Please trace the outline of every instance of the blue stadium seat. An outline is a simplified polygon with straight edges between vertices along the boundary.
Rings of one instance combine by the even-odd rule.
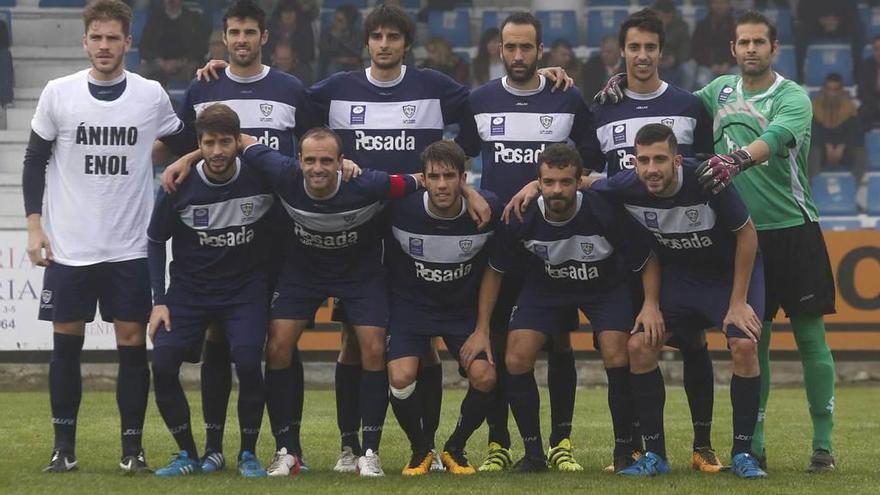
[[[779,8],[775,9],[770,9],[762,10],[762,13],[768,17],[777,27],[777,38],[781,44],[789,44],[794,42],[793,33],[793,23],[791,10],[786,8]]]
[[[824,231],[837,231],[858,230],[863,228],[862,222],[858,218],[848,217],[821,217],[819,221],[821,229]]]
[[[864,39],[870,41],[875,36],[880,35],[880,7],[871,7],[864,5],[865,6],[860,6],[859,11],[864,33]]]
[[[367,0],[323,0],[321,4],[321,9],[334,9],[340,6],[345,5],[352,5],[360,9],[367,8],[368,4]]]
[[[131,29],[132,39],[132,45],[136,47],[139,46],[142,34],[148,18],[148,13],[146,9],[135,9],[133,13]]]
[[[504,19],[505,15],[497,10],[484,10],[482,14],[480,25],[480,35],[488,29],[491,28],[499,28],[501,23]]]
[[[440,12],[433,11],[429,14],[428,25],[429,30],[432,36],[438,36],[446,38],[452,46],[457,47],[469,46],[472,44],[470,30],[470,11],[467,9],[457,9],[452,11]]]
[[[629,7],[631,4],[631,0],[589,0],[589,7]]]
[[[140,65],[141,59],[138,48],[133,48],[127,52],[125,56],[125,67],[127,71],[133,72],[137,72]]]
[[[797,80],[797,66],[794,46],[788,45],[784,45],[779,48],[775,62],[773,64],[774,69],[788,79]]]
[[[41,7],[60,7],[69,8],[84,7],[86,3],[86,0],[40,0],[39,5]]]
[[[588,12],[587,19],[587,45],[597,47],[601,44],[601,40],[607,35],[617,35],[620,25],[628,14],[628,9],[624,8],[605,8],[601,9],[592,9]]]
[[[564,39],[573,45],[577,45],[579,41],[576,12],[571,10],[545,10],[536,12],[536,16],[540,21],[542,25],[542,37],[545,47],[549,47],[558,39]]]
[[[14,7],[16,4],[16,0],[0,0],[0,7]]]
[[[880,215],[880,174],[874,173],[870,173],[867,178],[866,212],[870,215]]]
[[[858,211],[856,200],[856,185],[854,177],[849,173],[821,173],[812,179],[812,188],[813,198],[821,215],[841,216],[846,215],[856,215]]]
[[[11,11],[7,10],[0,10],[0,17],[6,24],[10,39],[10,43],[12,40],[12,34]]]
[[[829,73],[837,72],[843,77],[845,86],[853,85],[853,64],[851,47],[844,44],[816,44],[808,47],[805,62],[805,85],[810,86],[821,86]]]
[[[866,167],[868,171],[880,171],[880,129],[874,130],[865,133],[865,152],[867,159]]]
[[[402,0],[400,3],[401,8],[408,10],[416,10],[416,11],[421,9],[421,0]],[[380,2],[376,1],[377,6]]]

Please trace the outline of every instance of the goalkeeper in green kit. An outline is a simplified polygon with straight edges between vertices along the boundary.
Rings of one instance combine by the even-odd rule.
[[[762,387],[758,421],[752,441],[752,451],[765,469],[767,460],[764,439],[764,424],[770,381],[769,354],[772,321],[780,305],[790,319],[803,366],[805,387],[813,426],[812,452],[808,472],[833,471],[832,440],[835,370],[832,355],[826,342],[823,315],[835,313],[835,290],[832,272],[807,176],[807,157],[810,149],[812,112],[811,102],[802,87],[772,71],[771,63],[778,49],[775,26],[761,13],[747,12],[737,19],[731,49],[741,71],[741,76],[731,75],[720,76],[696,93],[714,118],[715,155],[703,162],[698,170],[701,182],[708,192],[717,193],[733,182],[747,206],[757,230],[765,268],[766,299],[759,353]],[[614,102],[622,98],[621,78],[619,74],[613,77],[596,98],[599,103]]]

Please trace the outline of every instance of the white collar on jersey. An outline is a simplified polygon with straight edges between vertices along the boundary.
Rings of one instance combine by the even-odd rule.
[[[369,66],[365,70],[366,78],[371,84],[378,87],[387,88],[393,87],[399,84],[403,79],[406,73],[407,67],[406,65],[402,65],[400,75],[396,78],[392,80],[388,81],[380,81],[372,77]]]
[[[429,206],[429,195],[426,190],[423,194],[423,200],[424,208],[429,217],[439,220],[454,220],[459,218],[467,212],[467,203],[466,199],[462,195],[462,200],[461,209],[459,213],[453,217],[442,217],[437,215],[432,212]]]
[[[757,100],[763,98],[768,95],[774,92],[785,79],[782,75],[777,72],[774,72],[775,76],[776,76],[775,80],[768,89],[761,93],[751,96],[748,100]],[[743,82],[741,76],[737,82],[736,89],[737,95],[740,100],[745,100],[743,90]]]
[[[263,65],[260,73],[253,76],[245,77],[237,76],[232,73],[230,68],[228,65],[225,69],[225,73],[227,77],[231,80],[235,82],[244,84],[253,83],[265,78],[268,74],[270,70],[270,66]]]
[[[307,196],[312,199],[318,201],[325,201],[331,199],[336,196],[340,188],[342,181],[342,172],[341,170],[337,172],[337,181],[336,188],[331,195],[324,197],[317,197],[312,194],[309,189],[307,185],[304,176],[303,181],[304,190]]]
[[[237,180],[241,169],[241,165],[239,157],[236,157],[235,162],[235,172],[231,178],[223,183],[218,183],[214,182],[208,178],[204,170],[204,159],[199,161],[196,166],[196,169],[200,177],[205,184],[211,187],[221,187],[232,183]]]
[[[514,88],[507,84],[508,75],[501,78],[501,83],[504,89],[511,94],[517,96],[531,96],[539,93],[543,91],[545,87],[547,81],[544,76],[539,74],[539,86],[535,89],[529,90],[525,90]]]
[[[563,226],[567,224],[576,217],[578,212],[581,208],[583,200],[583,195],[580,191],[576,191],[576,205],[575,212],[570,218],[563,221],[552,221],[546,218],[546,213],[545,204],[543,196],[539,196],[537,202],[538,206],[545,221],[552,226]]]
[[[107,87],[116,85],[122,82],[126,79],[126,71],[123,71],[119,76],[111,80],[107,81],[103,81],[95,79],[91,74],[92,73],[87,73],[87,78],[89,83],[94,85]]]
[[[669,84],[662,80],[661,83],[657,90],[649,93],[637,93],[627,88],[624,89],[625,96],[632,99],[637,100],[650,100],[658,97],[664,93],[668,88]]]

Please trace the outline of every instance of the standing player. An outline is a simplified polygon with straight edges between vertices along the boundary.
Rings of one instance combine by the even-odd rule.
[[[114,323],[119,359],[116,396],[121,418],[122,458],[119,466],[126,472],[148,472],[141,441],[149,384],[145,334],[151,304],[148,278],[146,228],[153,202],[150,150],[155,139],[179,132],[181,125],[160,85],[124,70],[123,59],[131,44],[131,9],[119,0],[96,0],[83,10],[85,32],[82,42],[92,68],[49,82],[42,92],[34,117],[23,173],[23,185],[28,225],[28,253],[32,262],[45,268],[39,319],[53,322],[53,350],[49,376],[50,399],[56,441],[47,472],[64,472],[76,469],[75,442],[78,409],[82,395],[80,361],[86,323],[94,319],[96,304],[100,304],[102,320]],[[42,206],[45,186],[48,196],[45,212]]]
[[[501,54],[507,73],[506,77],[490,82],[471,92],[470,103],[476,125],[476,133],[469,134],[465,128],[457,140],[469,155],[481,153],[483,166],[481,188],[496,194],[503,204],[536,176],[539,154],[551,143],[573,141],[585,162],[592,163],[603,159],[591,127],[591,115],[578,90],[554,92],[547,80],[536,68],[543,52],[540,23],[531,13],[519,12],[510,15],[501,25]],[[552,426],[550,459],[553,467],[563,471],[579,471],[583,469],[573,457],[570,438],[577,380],[574,358],[568,334],[560,332],[553,335],[548,360],[548,382],[550,390]],[[510,436],[507,426],[508,410],[504,383],[505,377],[504,360],[498,360],[498,399],[493,403],[487,416],[489,431],[489,446],[486,460],[480,467],[480,471],[500,471],[511,466]],[[506,275],[492,321],[493,343],[496,355],[504,355],[504,344],[512,308],[522,283],[522,274],[514,271]],[[579,323],[576,310],[571,310],[568,319],[560,323],[568,329],[576,329]]]
[[[789,318],[804,368],[804,380],[813,428],[812,452],[808,472],[825,472],[833,470],[832,441],[835,372],[833,358],[826,341],[823,315],[835,312],[835,290],[830,262],[818,220],[817,208],[812,200],[806,165],[809,152],[812,109],[808,96],[800,85],[783,77],[772,69],[772,61],[779,47],[774,25],[760,13],[748,12],[738,18],[731,49],[741,70],[742,76],[721,76],[696,93],[715,118],[715,156],[703,163],[701,169],[707,188],[717,192],[734,181],[752,215],[765,261],[766,299],[759,353],[762,379],[761,405],[752,448],[765,466],[764,422],[770,383],[769,351],[772,321],[780,306]]]
[[[654,331],[650,328],[631,336],[628,343],[632,385],[640,427],[646,446],[645,454],[618,474],[632,476],[650,476],[668,473],[663,422],[665,388],[657,360],[664,344],[671,334],[688,336],[713,325],[725,333],[732,357],[733,374],[730,386],[733,421],[732,470],[739,477],[749,479],[767,477],[750,452],[751,438],[757,418],[760,389],[757,343],[761,331],[758,316],[763,304],[763,272],[757,250],[757,235],[744,205],[733,188],[708,199],[698,183],[694,163],[682,164],[673,130],[664,124],[648,124],[637,131],[634,141],[636,148],[636,169],[623,172],[606,181],[600,180],[592,186],[593,191],[607,192],[615,202],[620,202],[641,226],[662,267],[662,284],[645,293],[645,305],[662,311],[665,326]],[[634,236],[629,242],[645,242]]]
[[[239,381],[238,410],[242,444],[238,459],[240,474],[245,477],[265,477],[266,473],[255,456],[256,445],[263,417],[264,394],[261,364],[268,320],[268,292],[265,260],[269,243],[268,214],[274,202],[270,186],[252,167],[242,164],[238,158],[240,126],[236,112],[221,103],[204,108],[195,122],[200,148],[205,158],[175,193],[169,194],[160,191],[148,230],[150,275],[154,301],[150,324],[150,336],[154,343],[153,360],[157,405],[181,452],[167,465],[155,472],[160,476],[180,476],[200,472],[202,465],[194,443],[187,400],[179,381],[180,368],[190,349],[202,343],[206,327],[210,324],[223,328]],[[171,284],[165,292],[166,243],[170,238],[172,242]]]
[[[478,286],[487,263],[489,248],[500,211],[500,205],[489,192],[486,196],[493,208],[493,220],[489,227],[481,230],[467,214],[467,203],[461,192],[466,182],[465,155],[459,146],[449,141],[438,141],[428,146],[421,155],[427,192],[409,196],[390,205],[391,238],[387,242],[386,264],[390,280],[390,310],[387,353],[392,408],[411,445],[412,457],[402,474],[409,476],[427,474],[434,456],[421,423],[421,397],[416,383],[420,360],[431,351],[431,338],[442,336],[447,347],[465,371],[470,385],[461,405],[459,420],[440,457],[445,468],[452,474],[472,474],[477,471],[469,464],[464,451],[467,440],[484,419],[486,410],[494,398],[495,378],[488,333],[474,333],[476,316]]]
[[[543,451],[539,418],[540,400],[534,374],[536,354],[554,333],[570,330],[563,324],[571,312],[582,309],[598,332],[616,331],[626,334],[633,329],[634,323],[631,295],[626,283],[628,266],[640,272],[651,256],[647,243],[633,243],[629,218],[593,191],[577,192],[582,170],[580,157],[573,147],[563,144],[552,144],[539,155],[539,182],[542,196],[525,211],[523,221],[513,218],[508,226],[501,228],[501,256],[491,261],[493,270],[487,270],[481,288],[477,332],[488,331],[491,313],[499,292],[502,275],[520,260],[524,263],[525,281],[513,308],[505,358],[508,372],[508,394],[510,405],[524,443],[525,455],[513,468],[519,472],[534,472],[547,470],[547,460]],[[645,268],[644,277],[659,277],[656,262]],[[523,258],[514,257],[512,253],[521,250],[527,251]],[[645,326],[653,326],[657,320],[644,319]],[[637,322],[644,321],[641,314]]]

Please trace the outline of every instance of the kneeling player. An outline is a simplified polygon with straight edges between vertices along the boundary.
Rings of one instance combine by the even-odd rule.
[[[237,159],[240,134],[238,115],[226,105],[216,104],[205,109],[195,123],[204,160],[196,166],[197,173],[189,176],[173,194],[160,193],[148,228],[150,276],[154,297],[154,305],[150,321],[150,334],[154,342],[153,363],[156,399],[159,411],[181,450],[167,466],[156,471],[158,476],[180,476],[200,471],[200,463],[191,429],[189,407],[179,379],[180,366],[193,347],[201,347],[206,327],[213,322],[225,330],[240,384],[238,406],[241,440],[238,471],[244,477],[265,477],[266,473],[254,454],[262,420],[264,401],[261,361],[268,317],[268,293],[266,275],[261,266],[267,244],[266,215],[274,201],[270,188],[258,173]],[[165,242],[171,238],[173,257],[170,287],[165,291]]]
[[[536,356],[548,338],[564,326],[559,318],[577,307],[586,314],[597,331],[627,333],[633,328],[634,320],[630,293],[625,282],[627,265],[639,272],[651,258],[648,243],[625,244],[632,221],[596,193],[577,191],[582,169],[579,155],[572,147],[556,143],[546,148],[539,157],[539,180],[542,196],[526,210],[523,220],[511,219],[510,225],[502,229],[500,256],[491,263],[494,270],[487,270],[481,287],[478,331],[489,326],[489,316],[496,299],[502,271],[513,270],[511,246],[522,246],[530,253],[525,259],[525,283],[511,317],[506,356],[510,405],[524,442],[525,456],[513,469],[520,472],[547,470],[547,461],[543,451],[539,421],[539,397],[533,369]],[[654,263],[644,276],[659,277]],[[659,314],[654,322],[645,321],[646,325],[658,324]]]
[[[744,205],[733,187],[709,198],[700,190],[693,163],[683,163],[671,128],[661,124],[647,124],[636,134],[636,170],[623,172],[606,181],[602,180],[593,185],[594,190],[607,192],[627,210],[643,228],[643,234],[653,238],[653,247],[662,266],[662,284],[659,300],[650,301],[646,290],[646,305],[660,305],[667,328],[675,335],[686,338],[711,325],[720,328],[726,334],[733,361],[731,388],[733,422],[732,471],[741,478],[761,478],[767,476],[749,451],[758,411],[760,376],[757,355],[757,343],[761,329],[759,314],[763,313],[764,290],[761,260],[757,250],[757,235]],[[656,332],[646,328],[646,332],[633,335],[628,343],[632,383],[640,425],[647,451],[635,464],[621,471],[621,475],[648,476],[670,472],[666,457],[663,421],[665,394],[663,378],[657,364],[659,352],[670,335],[662,329]]]
[[[493,213],[493,220],[489,227],[481,231],[467,213],[467,203],[462,194],[466,181],[464,166],[466,157],[458,145],[450,141],[438,141],[427,147],[421,155],[427,192],[410,196],[390,206],[391,239],[386,242],[391,293],[387,356],[392,407],[399,422],[411,443],[412,455],[410,462],[403,470],[403,475],[419,475],[428,473],[433,460],[430,441],[421,424],[423,412],[421,396],[417,387],[420,360],[431,354],[431,337],[442,336],[450,352],[466,371],[470,386],[461,406],[459,422],[440,455],[443,466],[452,474],[473,474],[477,471],[469,464],[464,452],[465,444],[473,432],[484,420],[486,408],[492,401],[496,378],[491,359],[488,333],[474,332],[476,318],[478,286],[487,262],[488,250],[500,212],[500,205],[494,195],[486,194]]]

